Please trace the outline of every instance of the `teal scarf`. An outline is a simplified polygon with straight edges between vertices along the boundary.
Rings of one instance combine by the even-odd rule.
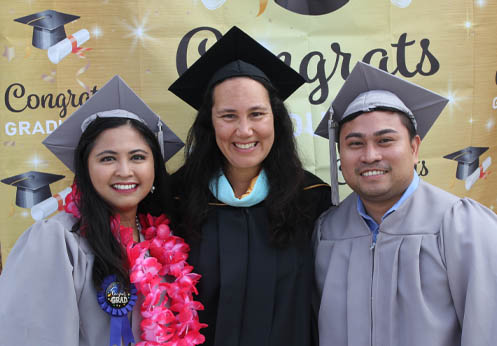
[[[269,190],[269,185],[267,177],[264,170],[262,169],[250,194],[240,199],[236,198],[233,190],[226,176],[222,173],[217,177],[212,179],[209,184],[209,188],[211,192],[215,197],[215,198],[224,203],[234,207],[249,207],[257,204],[263,201],[267,197]]]

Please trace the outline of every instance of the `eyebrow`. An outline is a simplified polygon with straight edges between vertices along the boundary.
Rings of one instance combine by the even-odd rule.
[[[248,111],[252,111],[259,110],[267,111],[270,109],[266,106],[262,105],[256,105],[249,108]],[[228,108],[223,108],[216,110],[216,113],[234,113],[238,111],[236,109]]]
[[[101,152],[97,154],[96,153],[96,158],[97,157],[108,154],[115,155],[119,154],[118,153],[112,150],[105,150]],[[129,150],[128,154],[142,153],[147,154],[149,153],[145,150],[143,149],[135,149],[130,151]]]
[[[383,129],[373,133],[373,136],[378,137],[386,134],[393,133],[397,133],[399,132],[393,129]],[[356,132],[352,132],[347,135],[346,135],[345,139],[352,138],[362,138],[366,136],[362,133]]]

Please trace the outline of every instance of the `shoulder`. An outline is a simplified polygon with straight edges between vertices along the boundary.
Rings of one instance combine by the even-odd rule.
[[[356,193],[352,192],[337,206],[331,206],[321,215],[316,224],[320,236],[325,239],[341,239],[359,236],[370,233],[367,229],[365,230],[363,222],[357,210],[357,197]]]
[[[435,202],[443,208],[447,208],[451,206],[455,203],[461,199],[457,196],[450,193],[420,179],[419,185],[417,190],[415,193],[416,197],[425,201],[426,202]],[[430,205],[429,203],[425,205]]]
[[[319,189],[329,190],[330,189],[330,185],[325,182],[321,179],[315,175],[308,171],[304,170],[304,180],[303,178],[304,186],[304,190],[308,190]]]
[[[443,216],[443,226],[446,232],[466,232],[477,231],[480,235],[489,232],[493,235],[497,237],[497,214],[489,208],[470,198],[465,197],[463,198],[458,198],[456,201],[451,207],[447,209]]]
[[[303,192],[304,198],[309,199],[309,198],[316,199],[320,200],[321,199],[329,206],[331,199],[331,189],[330,185],[325,182],[318,177],[308,171],[304,171],[303,188]]]
[[[79,252],[88,253],[89,249],[85,240],[76,233],[72,231],[72,226],[76,223],[77,219],[65,212],[61,212],[48,219],[37,221],[20,236],[11,252],[20,251],[24,253],[42,254],[44,252],[61,251],[71,253]]]

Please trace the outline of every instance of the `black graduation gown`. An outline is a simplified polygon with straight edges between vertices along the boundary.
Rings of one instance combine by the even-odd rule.
[[[312,323],[311,300],[313,280],[313,259],[310,239],[305,240],[304,244],[279,248],[270,245],[269,240],[267,213],[263,202],[251,207],[231,207],[212,198],[211,208],[206,221],[202,228],[200,241],[188,241],[191,249],[188,261],[202,277],[197,287],[199,292],[197,300],[204,304],[205,310],[199,312],[199,320],[209,326],[201,331],[206,337],[205,346],[216,346],[310,346],[315,344]],[[311,173],[306,172],[305,179],[306,188],[301,199],[301,204],[310,210],[314,220],[330,206],[330,187]]]

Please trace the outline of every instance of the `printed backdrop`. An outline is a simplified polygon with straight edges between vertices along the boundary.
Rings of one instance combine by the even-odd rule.
[[[497,156],[497,2],[493,0],[322,0],[318,7],[314,1],[270,0],[160,0],[127,1],[107,0],[67,1],[27,0],[2,0],[0,7],[0,91],[4,96],[0,105],[0,179],[5,183],[0,185],[0,244],[4,262],[18,236],[34,222],[30,207],[16,205],[16,181],[8,178],[24,173],[40,172],[63,175],[64,178],[50,184],[51,195],[60,192],[72,184],[72,174],[41,144],[42,140],[115,74],[119,74],[168,125],[183,141],[195,115],[194,110],[167,91],[168,86],[230,27],[236,25],[255,38],[305,77],[308,82],[288,99],[301,155],[307,169],[329,182],[329,158],[327,141],[313,135],[313,131],[356,61],[362,60],[449,97],[450,102],[423,142],[417,171],[424,179],[459,196],[470,196],[492,209],[497,208],[497,173],[492,162]],[[64,26],[68,38],[43,49],[32,46],[33,27],[40,18],[23,23],[16,19],[47,10],[51,10],[80,17]],[[457,172],[457,161],[443,157],[463,149],[480,151],[479,161],[467,166],[465,172]],[[181,165],[184,156],[181,151],[166,164],[171,173]],[[341,198],[350,192],[341,186]],[[465,155],[461,152],[451,156]]]

